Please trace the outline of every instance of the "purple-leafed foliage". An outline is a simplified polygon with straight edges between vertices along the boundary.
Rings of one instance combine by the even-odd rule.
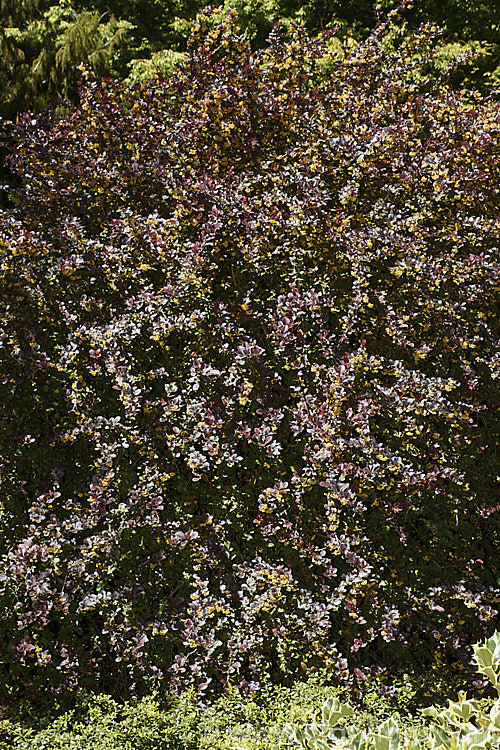
[[[11,135],[10,167],[20,178],[14,208],[0,212],[0,444],[2,493],[0,563],[0,636],[6,684],[58,688],[86,685],[128,694],[156,683],[174,692],[193,684],[203,693],[231,682],[256,690],[264,673],[278,680],[327,665],[344,682],[382,667],[426,669],[435,654],[452,665],[468,658],[467,647],[493,630],[499,602],[498,384],[499,360],[498,105],[471,92],[452,91],[443,79],[431,85],[422,72],[432,54],[433,30],[423,27],[394,50],[386,41],[392,27],[383,24],[343,59],[294,27],[288,36],[276,27],[265,49],[256,53],[236,34],[233,17],[214,29],[201,14],[186,59],[171,78],[131,89],[117,82],[84,80],[79,106],[23,117]]]

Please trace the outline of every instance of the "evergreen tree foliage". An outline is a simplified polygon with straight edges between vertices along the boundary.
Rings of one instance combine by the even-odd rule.
[[[0,89],[3,93],[0,102],[0,115],[6,118],[15,118],[18,113],[29,108],[39,109],[55,101],[58,96],[74,97],[79,76],[78,65],[85,62],[99,74],[109,70],[109,63],[116,50],[123,41],[124,35],[130,24],[118,20],[108,12],[79,8],[69,0],[54,3],[50,0],[3,0],[0,10]]]

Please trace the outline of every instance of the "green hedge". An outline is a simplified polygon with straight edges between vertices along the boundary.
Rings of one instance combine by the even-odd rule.
[[[319,675],[288,688],[267,685],[257,698],[245,698],[233,687],[225,695],[209,705],[196,704],[194,691],[189,690],[181,697],[148,697],[138,701],[120,704],[106,695],[94,696],[80,693],[72,710],[44,718],[32,708],[20,710],[18,718],[0,723],[0,750],[140,750],[276,750],[297,745],[306,750],[397,750],[400,746],[416,750],[424,745],[434,749],[486,750],[500,746],[500,700],[467,700],[464,693],[459,693],[458,702],[449,701],[448,708],[431,707],[418,711],[414,692],[408,684],[401,683],[393,698],[382,696],[375,683],[364,683],[362,693],[356,702],[354,694],[349,695],[350,704],[345,702],[346,694],[328,685],[327,675]],[[491,639],[474,647],[479,670],[500,695],[500,633],[496,633]],[[444,695],[435,695],[434,699],[441,703]]]
[[[226,695],[207,705],[196,705],[193,691],[189,690],[181,697],[157,695],[126,703],[120,703],[105,695],[81,694],[72,709],[61,712],[52,711],[44,716],[44,710],[25,707],[9,720],[0,724],[0,750],[233,750],[238,747],[247,750],[267,750],[285,740],[283,728],[287,722],[305,728],[316,715],[325,698],[334,699],[345,695],[329,684],[325,677],[313,677],[290,688],[266,686],[257,698],[245,697],[235,688],[229,688]],[[372,683],[363,699],[358,698],[359,713],[356,720],[360,727],[369,725],[382,716],[392,715],[398,702],[402,701],[401,717],[408,723],[417,721],[408,710],[415,693],[409,685],[401,686],[398,697],[391,699],[378,694],[379,685]]]

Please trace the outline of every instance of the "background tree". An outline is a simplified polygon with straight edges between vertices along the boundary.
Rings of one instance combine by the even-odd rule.
[[[60,96],[74,98],[77,90],[76,83],[80,75],[77,66],[82,63],[88,63],[97,74],[109,73],[110,63],[117,48],[123,42],[124,32],[132,26],[124,21],[118,21],[108,12],[79,8],[69,0],[54,3],[49,0],[3,0],[0,9],[0,89],[2,93],[0,104],[0,115],[5,118],[15,118],[18,113],[30,108],[37,110],[54,102]]]

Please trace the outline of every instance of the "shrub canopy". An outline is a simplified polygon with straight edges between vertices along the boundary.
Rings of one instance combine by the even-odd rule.
[[[85,79],[79,106],[20,119],[8,165],[22,180],[12,209],[0,212],[1,434],[2,504],[0,633],[7,684],[59,687],[85,685],[126,693],[154,680],[174,691],[192,683],[202,692],[230,682],[256,689],[264,672],[277,679],[327,665],[341,682],[399,665],[425,667],[435,650],[441,660],[467,661],[466,647],[492,628],[498,605],[499,517],[495,432],[498,425],[498,105],[426,80],[419,72],[432,56],[433,29],[425,27],[390,53],[385,42],[391,24],[382,24],[343,61],[295,27],[288,37],[275,27],[264,50],[255,53],[235,31],[234,16],[211,31],[204,14],[199,15],[186,60],[170,79],[131,89],[118,82]]]

